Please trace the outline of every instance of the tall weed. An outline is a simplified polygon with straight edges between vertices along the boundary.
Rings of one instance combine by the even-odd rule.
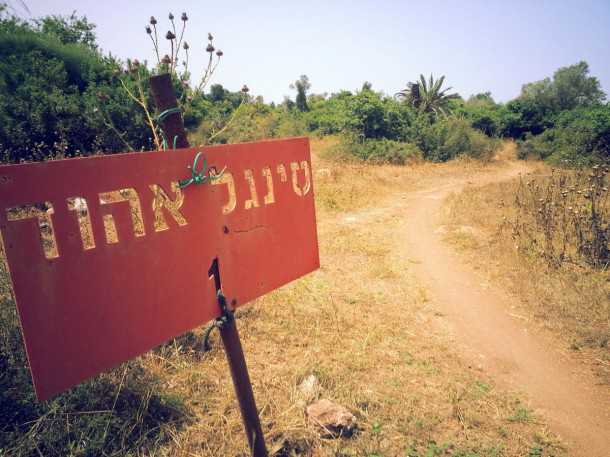
[[[590,171],[572,171],[552,169],[550,176],[539,180],[521,179],[515,197],[516,217],[510,222],[515,240],[522,251],[540,254],[550,265],[559,266],[564,263],[570,263],[591,266],[598,268],[606,268],[610,262],[610,251],[609,247],[610,229],[609,166],[594,166]]]

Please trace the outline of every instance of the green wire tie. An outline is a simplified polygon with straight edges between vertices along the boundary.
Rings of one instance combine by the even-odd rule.
[[[204,183],[220,179],[223,175],[226,169],[226,166],[218,175],[214,174],[210,175],[208,172],[206,175],[207,167],[207,162],[204,156],[203,161],[203,167],[201,172],[197,172],[197,164],[202,152],[198,152],[194,158],[193,165],[188,167],[191,171],[191,177],[183,180],[179,181],[179,186],[182,190],[192,184],[206,184]]]
[[[180,113],[181,111],[179,107],[172,107],[174,108],[169,108],[161,112],[156,118],[157,122],[162,122],[167,116],[176,113]]]
[[[155,121],[160,124],[167,116],[177,113],[181,113],[181,109],[178,107],[172,107],[174,108],[169,108],[161,112],[159,115],[155,117]],[[164,150],[168,150],[168,144],[166,136],[161,128],[161,134],[163,138],[162,142],[162,146]],[[176,150],[177,140],[178,136],[174,136],[173,141],[173,149]]]
[[[167,150],[168,148],[167,138],[166,137],[163,131],[161,129],[162,141],[162,146],[163,150]],[[178,137],[176,134],[173,139],[173,149],[174,151],[177,147],[177,141]]]

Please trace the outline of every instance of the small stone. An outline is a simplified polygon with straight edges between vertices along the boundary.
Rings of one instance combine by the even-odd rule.
[[[344,407],[326,399],[322,399],[307,407],[307,415],[309,419],[317,428],[322,438],[351,437],[357,428],[357,421],[355,416],[348,410]]]
[[[317,398],[321,390],[321,387],[319,382],[315,375],[311,374],[304,379],[300,384],[298,388],[300,396],[307,402],[311,402]]]

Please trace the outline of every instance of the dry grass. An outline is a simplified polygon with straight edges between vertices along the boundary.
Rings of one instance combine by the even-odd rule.
[[[319,151],[329,142],[313,141],[314,165],[321,261],[320,270],[262,298],[237,312],[239,328],[268,445],[276,456],[465,456],[563,456],[560,446],[546,428],[515,395],[500,390],[479,371],[465,366],[444,335],[435,333],[426,293],[414,278],[401,233],[405,223],[399,197],[438,177],[469,173],[484,166],[471,161],[439,165],[424,164],[402,167],[341,164],[320,157]],[[183,399],[193,419],[166,433],[168,438],[146,447],[129,448],[132,455],[183,456],[247,456],[247,446],[228,370],[217,334],[212,335],[212,351],[203,355],[197,352],[190,334],[138,359],[150,377],[158,380],[158,391]],[[321,439],[308,423],[304,411],[305,402],[298,387],[303,379],[313,373],[321,383],[320,397],[329,398],[349,408],[358,417],[359,431],[353,438]]]
[[[552,170],[540,165],[537,170],[520,180],[469,189],[449,199],[446,205],[446,222],[455,225],[473,226],[475,230],[454,235],[452,241],[461,247],[470,260],[492,279],[521,298],[524,307],[518,312],[560,338],[563,346],[575,351],[589,364],[605,383],[610,383],[610,274],[607,263],[607,239],[603,240],[610,216],[610,203],[602,181],[608,179],[595,170],[582,173]],[[593,181],[601,182],[592,190]]]

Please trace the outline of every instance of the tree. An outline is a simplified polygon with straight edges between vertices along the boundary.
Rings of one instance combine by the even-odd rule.
[[[580,107],[587,107],[601,104],[607,97],[601,89],[599,81],[596,77],[589,76],[589,66],[584,60],[576,64],[558,69],[554,74],[552,79],[548,78],[523,85],[520,99],[526,100],[538,105],[540,111],[547,113],[555,113]]]
[[[372,89],[372,83],[368,81],[365,81],[362,86],[361,91],[371,91]]]
[[[422,73],[419,81],[408,83],[406,88],[396,94],[397,98],[401,98],[406,102],[422,112],[432,113],[436,115],[441,114],[446,114],[449,110],[449,100],[460,98],[459,94],[447,94],[451,87],[446,88],[442,90],[441,89],[445,76],[441,76],[436,82],[431,74],[428,83]]]
[[[96,37],[94,31],[95,25],[89,22],[86,17],[80,17],[76,16],[76,12],[67,17],[54,15],[55,16],[47,16],[41,19],[36,20],[35,22],[42,33],[52,35],[56,38],[63,44],[80,44],[93,49],[97,49]]]
[[[478,93],[473,95],[469,97],[465,104],[472,106],[496,106],[496,103],[492,97],[491,92],[487,91],[488,92]]]
[[[224,100],[227,96],[228,92],[221,84],[212,84],[210,87],[210,92],[208,98],[213,102],[220,102]]]
[[[588,76],[589,72],[589,66],[584,60],[576,64],[568,67],[564,67],[557,70],[554,75],[554,94],[556,109],[561,110],[567,110],[579,107],[586,107],[600,104],[605,100],[606,96],[601,89],[599,81],[596,77]]]
[[[292,89],[296,89],[297,93],[296,100],[296,106],[299,111],[304,112],[309,110],[307,103],[307,91],[310,89],[311,85],[309,82],[309,78],[305,75],[301,75],[299,79],[289,86]]]
[[[504,129],[504,135],[522,139],[529,133],[537,135],[554,126],[559,116],[564,112],[576,109],[600,106],[606,98],[597,78],[589,76],[589,67],[586,62],[582,61],[576,64],[560,68],[555,72],[552,78],[548,77],[541,80],[529,83],[523,85],[520,96],[506,104],[508,117]]]

